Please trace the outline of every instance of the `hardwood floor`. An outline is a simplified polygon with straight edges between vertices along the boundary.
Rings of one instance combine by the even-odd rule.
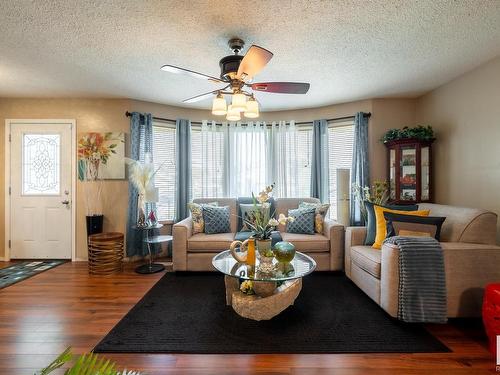
[[[155,283],[164,274],[140,275],[133,272],[133,265],[128,265],[123,274],[107,277],[88,276],[86,263],[67,263],[17,284],[0,290],[0,375],[32,374],[45,365],[68,346],[72,346],[76,353],[88,351],[104,336]],[[111,354],[107,356],[115,360],[119,365],[144,371],[148,374],[265,374],[320,375],[329,374],[348,375],[369,374],[373,375],[400,374],[451,374],[458,375],[495,373],[495,361],[486,348],[486,343],[477,330],[470,330],[451,324],[445,325],[431,325],[427,328],[451,349],[453,353],[419,354],[350,354],[320,355],[205,355]],[[0,263],[1,268],[7,263]]]

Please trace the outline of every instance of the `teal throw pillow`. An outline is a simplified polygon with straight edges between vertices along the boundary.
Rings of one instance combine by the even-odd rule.
[[[288,210],[288,215],[296,219],[292,222],[289,222],[286,229],[288,233],[307,234],[315,234],[315,215],[316,209],[313,207],[309,208],[304,208],[294,209]]]
[[[231,232],[230,227],[230,210],[229,206],[220,207],[205,205],[202,206],[203,212],[203,218],[205,225],[205,234],[227,233]]]
[[[367,201],[364,201],[367,212],[367,221],[366,225],[367,227],[367,232],[364,245],[371,246],[374,244],[376,235],[376,220],[374,208],[375,204]],[[378,205],[389,209],[405,211],[414,211],[418,210],[418,205],[386,205],[384,206]]]

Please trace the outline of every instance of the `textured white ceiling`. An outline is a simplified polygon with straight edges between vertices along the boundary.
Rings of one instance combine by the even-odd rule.
[[[343,0],[327,1],[293,0],[255,1],[224,1],[54,0],[50,1],[2,0],[0,6],[0,96],[53,97],[124,97],[181,106],[182,99],[211,90],[215,85],[194,78],[179,76],[160,71],[162,64],[172,64],[219,76],[219,58],[230,54],[226,40],[235,36],[244,39],[248,46],[255,43],[274,52],[274,59],[254,81],[302,81],[312,83],[308,95],[257,94],[265,110],[313,107],[373,97],[400,96],[416,96],[432,89],[500,54],[500,0],[445,1],[423,0],[385,1]],[[186,107],[208,108],[211,100],[206,100]]]

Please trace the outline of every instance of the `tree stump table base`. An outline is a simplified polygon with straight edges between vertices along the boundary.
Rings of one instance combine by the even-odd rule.
[[[270,284],[270,289],[274,283],[274,293],[268,296],[250,295],[246,295],[239,290],[239,282],[238,278],[232,277],[225,275],[226,297],[226,304],[231,305],[236,313],[243,317],[257,321],[264,320],[269,320],[283,311],[288,307],[294,303],[302,288],[302,279],[300,278],[284,282],[280,287],[276,288],[276,282],[266,282],[258,281],[253,283],[265,283]],[[259,285],[258,289],[262,289],[266,295],[269,293],[265,285]]]

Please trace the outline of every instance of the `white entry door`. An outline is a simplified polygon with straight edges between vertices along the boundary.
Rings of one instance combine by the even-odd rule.
[[[73,131],[74,121],[35,122],[10,120],[10,180],[10,258],[15,259],[72,259],[73,222],[72,181]]]

